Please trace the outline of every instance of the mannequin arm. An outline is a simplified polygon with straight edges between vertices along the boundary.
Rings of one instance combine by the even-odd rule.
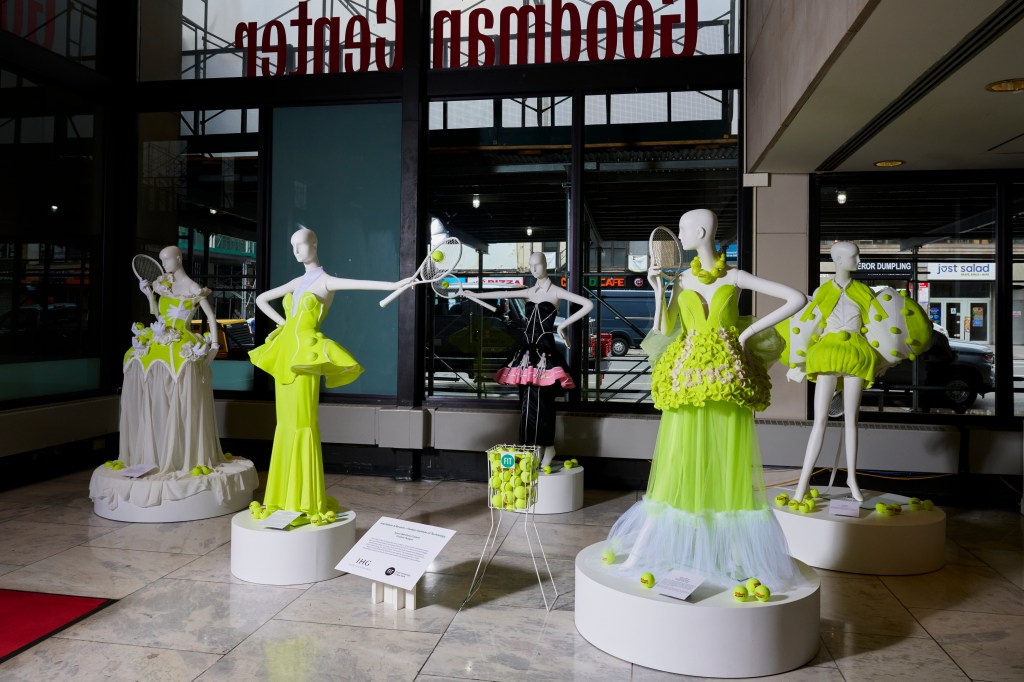
[[[220,348],[219,341],[219,328],[213,308],[208,299],[204,298],[200,300],[200,306],[204,313],[207,319],[211,341],[211,351],[208,355],[208,360],[211,364],[217,353]]]
[[[747,289],[776,298],[784,299],[785,303],[764,316],[758,316],[757,320],[741,333],[739,340],[741,345],[745,345],[746,340],[761,330],[766,329],[794,315],[806,304],[807,298],[803,293],[789,286],[757,277],[744,271],[738,271],[736,285],[742,289]]]
[[[270,304],[270,302],[281,298],[286,294],[294,291],[294,281],[267,291],[257,296],[256,301],[256,305],[264,314],[275,322],[279,326],[284,325],[286,321]]]
[[[571,303],[576,303],[580,308],[574,313],[570,315],[558,326],[557,331],[565,339],[564,330],[590,313],[594,306],[592,301],[584,297],[559,288],[555,296],[561,300],[565,300]]]
[[[139,286],[140,290],[147,298],[149,305],[149,312],[156,317],[158,317],[158,307],[150,282],[143,279],[140,282]]]
[[[325,281],[326,291],[358,290],[370,290],[393,291],[401,288],[409,284],[415,278],[411,277],[392,282],[371,280],[362,280],[334,277],[328,277]]]

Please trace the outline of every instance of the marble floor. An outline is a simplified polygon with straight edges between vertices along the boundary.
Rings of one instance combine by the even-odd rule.
[[[411,611],[370,604],[368,580],[350,574],[318,583],[282,587],[245,583],[230,574],[230,516],[185,523],[131,524],[109,521],[93,515],[87,493],[90,471],[0,493],[0,588],[113,598],[119,601],[0,665],[0,680],[314,680],[407,680],[421,682],[574,680],[655,682],[688,678],[647,669],[613,657],[590,645],[574,629],[574,557],[581,549],[603,538],[611,525],[639,496],[634,492],[588,490],[581,511],[535,517],[559,593],[551,611],[546,610],[523,533],[521,514],[500,529],[496,552],[482,585],[469,602],[464,604],[490,526],[485,484],[447,481],[402,482],[370,477],[327,475],[329,492],[357,512],[357,534],[384,516],[407,519],[458,531],[421,580],[418,609]],[[950,680],[1021,681],[1024,674],[1024,518],[1014,510],[947,509],[947,565],[939,571],[919,576],[870,576],[821,571],[820,647],[817,656],[802,668],[769,679],[804,681]]]

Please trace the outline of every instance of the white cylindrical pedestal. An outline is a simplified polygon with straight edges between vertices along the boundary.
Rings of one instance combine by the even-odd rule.
[[[240,579],[258,584],[289,585],[316,582],[336,577],[344,573],[334,568],[355,544],[355,512],[350,511],[343,514],[335,522],[320,526],[309,524],[288,530],[265,529],[247,510],[232,517],[231,550],[231,574]]]
[[[601,557],[604,543],[596,543],[582,550],[575,559],[575,624],[579,633],[593,645],[615,657],[656,670],[699,677],[739,678],[772,675],[795,669],[809,662],[819,650],[820,583],[816,573],[803,563],[800,567],[805,584],[789,592],[772,594],[768,602],[736,602],[730,588],[701,585],[685,602],[661,595],[603,564]]]
[[[864,500],[857,517],[829,514],[829,498],[848,498],[848,488],[833,488],[826,497],[819,498],[814,513],[802,514],[785,507],[775,506],[775,514],[786,536],[792,556],[814,567],[843,572],[879,575],[907,575],[931,572],[944,567],[946,555],[946,514],[940,509],[910,511],[907,506],[909,498],[898,495],[863,491]],[[902,504],[903,512],[892,516],[885,516],[874,510],[877,502]],[[768,491],[769,500],[780,493],[793,494],[793,489],[775,488]]]
[[[576,466],[570,469],[560,468],[550,474],[540,474],[537,483],[537,501],[532,513],[539,514],[555,514],[575,511],[583,507],[584,485],[583,467]]]
[[[90,483],[90,495],[93,499],[94,513],[103,518],[124,522],[151,523],[182,522],[216,517],[246,509],[252,500],[254,491],[258,486],[258,477],[251,461],[236,457],[233,461],[220,465],[209,477],[192,477],[189,473],[167,474],[130,479],[123,477],[120,472],[101,466],[94,470]]]

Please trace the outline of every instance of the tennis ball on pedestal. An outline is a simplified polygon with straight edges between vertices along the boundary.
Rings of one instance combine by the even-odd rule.
[[[771,596],[770,589],[765,585],[758,585],[753,592],[754,596],[758,601],[763,602],[767,602]]]
[[[748,591],[745,585],[739,584],[734,587],[732,591],[732,596],[736,601],[743,602],[747,600],[748,596]]]
[[[806,502],[800,502],[798,506],[798,511],[803,514],[809,513],[813,508]]]
[[[547,474],[551,474],[553,468],[549,465],[545,465],[543,468],[543,473],[547,475]]]
[[[912,511],[916,511],[921,510],[922,506],[921,501],[917,498],[911,498],[908,503],[908,508]]]
[[[571,469],[574,465],[571,460],[565,460],[563,463],[563,468],[567,469]]]
[[[794,511],[797,511],[799,506],[800,502],[799,500],[794,498],[789,500],[787,504],[789,508]]]
[[[927,499],[922,501],[922,509],[926,511],[931,511],[934,507],[934,503],[930,500]]]
[[[819,491],[815,488],[811,488],[809,492],[812,498],[818,498],[819,496]]]
[[[194,467],[193,467],[191,471],[191,476],[196,477],[200,476],[203,473],[198,465]]]
[[[309,522],[314,525],[318,525],[322,522],[319,516],[315,514],[311,514],[310,516],[309,514]]]
[[[748,594],[753,594],[756,588],[761,585],[760,580],[755,577],[751,577],[746,580],[745,585]]]
[[[254,501],[250,503],[249,508],[252,518],[260,518],[262,508],[259,502]]]
[[[881,514],[885,514],[887,510],[885,503],[880,502],[875,504],[875,511]]]
[[[805,504],[808,508],[808,512],[813,512],[816,507],[816,503],[814,498],[809,498],[804,500],[803,504]]]
[[[579,464],[578,459],[574,458],[571,458],[573,459],[568,460],[572,462],[573,466],[579,466]]]
[[[641,585],[648,589],[654,586],[655,582],[655,578],[652,573],[648,572],[644,572],[640,577],[640,581]]]
[[[778,495],[774,498],[775,504],[778,506],[786,506],[789,501],[789,497],[787,493],[783,493]]]
[[[901,513],[903,507],[899,504],[894,503],[887,505],[887,508],[893,515]]]
[[[615,554],[613,550],[609,549],[605,549],[602,553],[601,557],[604,564],[610,564],[614,563],[615,558]]]
[[[334,522],[337,518],[337,514],[333,511],[327,511],[324,515],[325,520],[329,522]]]

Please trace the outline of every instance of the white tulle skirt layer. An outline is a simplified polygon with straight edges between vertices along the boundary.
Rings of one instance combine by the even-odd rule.
[[[141,508],[157,507],[168,501],[179,501],[208,490],[221,505],[240,499],[251,500],[253,492],[259,485],[258,475],[251,460],[235,456],[231,461],[220,464],[207,475],[192,476],[189,472],[154,472],[137,479],[125,478],[121,472],[100,466],[94,471],[90,481],[89,496],[94,502],[101,501],[109,510],[116,510],[122,500]]]
[[[755,577],[775,591],[781,591],[798,586],[802,581],[798,566],[789,554],[785,536],[771,509],[710,512],[695,514],[683,511],[664,503],[645,500],[635,504],[620,517],[609,533],[607,544],[617,555],[616,565],[628,572],[649,571],[656,575],[675,568],[696,574],[709,581],[725,585]]]
[[[205,362],[188,362],[175,379],[164,362],[154,363],[145,373],[140,362],[132,360],[125,369],[120,406],[120,436],[119,459],[127,465],[147,464],[156,465],[160,473],[177,472],[189,473],[197,464],[213,468],[227,461],[221,448],[215,417],[211,372]]]

